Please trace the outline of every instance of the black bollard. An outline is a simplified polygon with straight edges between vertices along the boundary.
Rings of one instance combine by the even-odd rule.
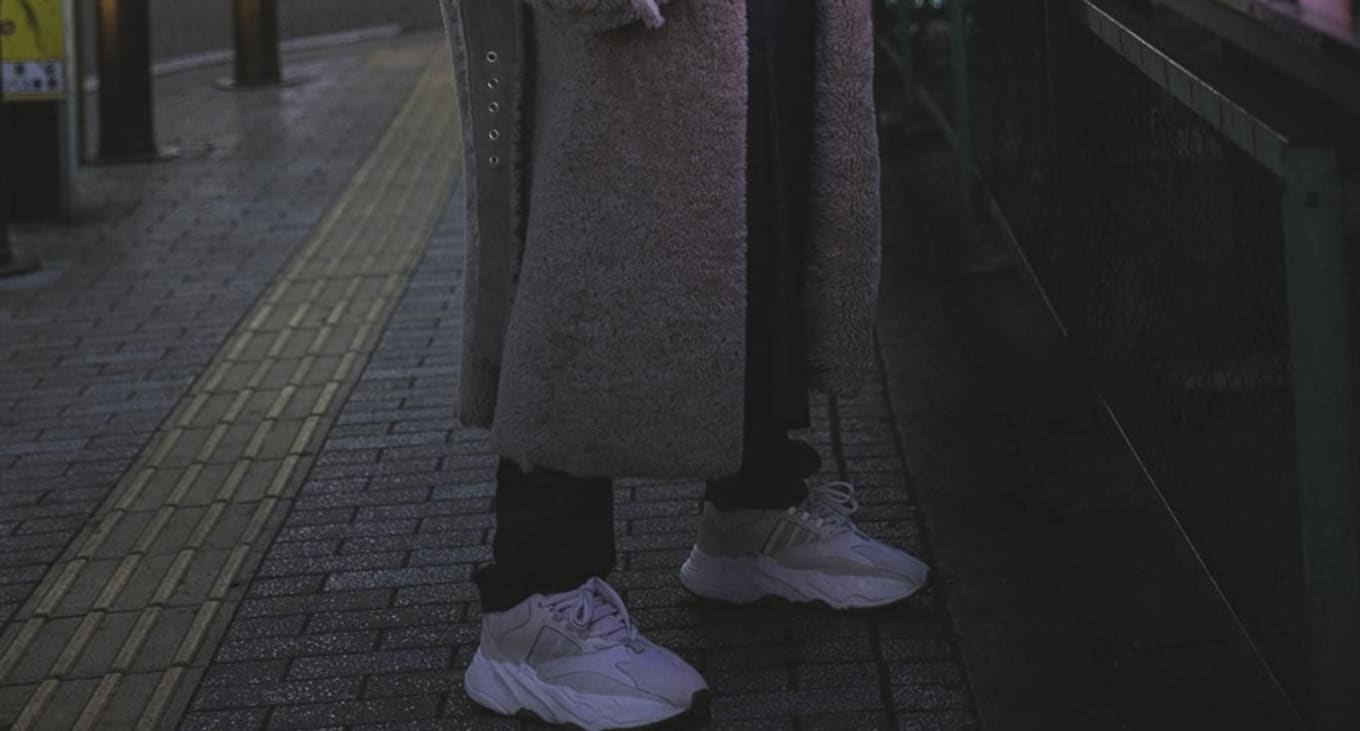
[[[254,88],[284,85],[281,68],[277,0],[233,0],[233,16],[235,49],[234,80],[220,84],[226,88]]]
[[[150,19],[149,0],[99,0],[96,6],[99,89],[99,161],[104,162],[125,162],[161,159],[167,156],[157,145],[155,137],[150,44]]]

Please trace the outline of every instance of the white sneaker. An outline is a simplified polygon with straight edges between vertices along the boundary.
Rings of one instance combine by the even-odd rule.
[[[707,712],[707,687],[701,676],[678,656],[640,636],[618,594],[604,581],[594,577],[577,590],[549,596],[535,595],[506,611],[484,614],[480,646],[465,676],[465,689],[472,701],[503,715],[530,715],[552,724],[573,724],[587,730],[642,727],[675,718],[691,711]]]
[[[908,553],[866,536],[850,518],[858,508],[853,486],[846,483],[833,483],[813,488],[803,504],[783,510],[748,510],[720,511],[706,505],[696,545],[681,569],[681,583],[690,591],[702,597],[745,605],[771,595],[795,602],[821,602],[838,609],[877,607],[904,600],[927,584],[929,567]]]

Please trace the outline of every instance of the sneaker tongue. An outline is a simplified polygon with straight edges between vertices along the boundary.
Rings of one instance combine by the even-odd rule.
[[[631,639],[629,630],[630,624],[622,614],[619,608],[613,605],[608,598],[596,593],[590,597],[591,604],[585,624],[593,637],[612,642],[621,642]]]
[[[812,517],[821,520],[823,525],[830,528],[836,529],[833,534],[838,534],[853,527],[853,523],[850,517],[844,513],[821,505],[812,505],[806,512]]]
[[[611,644],[629,641],[635,638],[636,634],[621,597],[606,583],[598,579],[592,579],[576,591],[562,596],[554,604],[570,611],[572,621],[577,625],[586,629],[590,638]]]
[[[802,509],[810,515],[824,521],[827,525],[854,528],[851,517],[858,507],[858,502],[855,497],[853,487],[847,483],[831,483],[812,489]]]

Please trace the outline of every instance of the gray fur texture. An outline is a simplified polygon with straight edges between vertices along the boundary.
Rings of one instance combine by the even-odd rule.
[[[555,0],[445,0],[459,82],[479,89],[479,66],[467,55],[463,6],[488,3],[518,15],[528,72],[519,74],[513,129],[515,190],[527,203],[511,205],[516,241],[488,240],[471,224],[488,205],[475,179],[466,181],[469,220],[462,418],[467,425],[492,428],[500,454],[528,466],[548,467],[579,475],[713,477],[735,473],[741,461],[745,353],[747,60],[745,3],[737,0]],[[858,390],[869,362],[879,271],[878,153],[872,93],[873,51],[870,0],[810,0],[818,5],[819,23],[811,251],[805,274],[806,369],[815,386],[842,396]],[[486,138],[471,111],[475,101],[465,91],[460,98],[469,146]],[[518,276],[489,281],[480,274],[493,259]]]

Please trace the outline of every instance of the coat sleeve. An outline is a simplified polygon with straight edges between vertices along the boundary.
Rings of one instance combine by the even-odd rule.
[[[572,26],[590,32],[603,32],[640,22],[650,29],[660,28],[665,22],[660,8],[669,0],[524,0],[531,6],[558,16]]]

